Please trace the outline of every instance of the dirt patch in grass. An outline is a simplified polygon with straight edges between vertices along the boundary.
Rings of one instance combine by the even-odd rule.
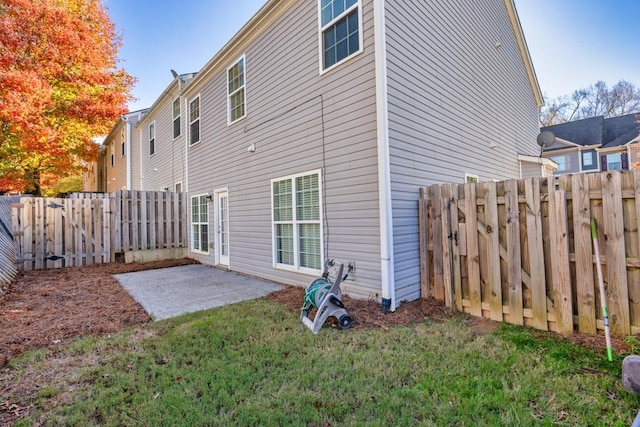
[[[389,327],[422,321],[426,318],[438,319],[451,317],[455,314],[440,302],[434,299],[422,299],[411,302],[403,302],[394,313],[384,313],[379,302],[369,300],[356,300],[344,295],[343,302],[349,315],[353,320],[353,328],[368,328],[377,327],[387,330]],[[301,287],[288,287],[280,291],[275,292],[267,296],[267,299],[286,305],[291,311],[299,313],[303,304],[305,290]],[[312,309],[311,317],[315,314]]]
[[[73,339],[79,336],[92,335],[101,336],[119,331],[129,326],[149,321],[149,316],[138,303],[133,300],[111,275],[116,274],[195,263],[194,259],[182,259],[153,262],[141,264],[108,264],[52,270],[24,272],[8,286],[8,290],[0,299],[0,368],[10,359],[22,354],[25,350],[52,347]]]

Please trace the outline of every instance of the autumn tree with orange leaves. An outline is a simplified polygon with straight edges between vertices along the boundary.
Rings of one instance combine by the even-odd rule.
[[[115,120],[126,111],[126,104],[131,98],[130,92],[135,79],[118,67],[116,54],[122,42],[100,0],[1,0],[0,5],[0,191],[20,191],[40,195],[41,187],[68,175],[78,173],[85,162],[94,159],[97,154],[97,145],[91,141],[94,137],[106,134]]]

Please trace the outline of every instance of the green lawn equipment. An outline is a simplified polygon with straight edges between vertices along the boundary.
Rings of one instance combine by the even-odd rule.
[[[304,304],[301,310],[301,322],[316,335],[329,317],[336,317],[340,329],[348,329],[352,324],[352,319],[348,314],[342,302],[342,294],[340,288],[340,283],[346,279],[353,269],[351,263],[347,268],[347,273],[343,276],[344,264],[340,264],[336,278],[334,283],[329,276],[329,268],[334,265],[333,260],[328,260],[326,264],[322,276],[312,281],[306,289],[304,300]],[[309,312],[314,306],[317,310],[313,321],[309,317]]]

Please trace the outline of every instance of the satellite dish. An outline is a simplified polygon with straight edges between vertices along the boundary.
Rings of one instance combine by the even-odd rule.
[[[554,143],[556,138],[552,131],[543,131],[538,135],[537,140],[538,145],[543,149],[551,147]]]

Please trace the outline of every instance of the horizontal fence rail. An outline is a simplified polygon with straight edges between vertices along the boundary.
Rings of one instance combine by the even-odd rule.
[[[186,193],[176,193],[132,191],[118,191],[107,197],[92,197],[86,194],[81,197],[62,199],[24,197],[12,205],[14,237],[17,267],[26,270],[35,270],[97,264],[115,262],[118,256],[128,252],[187,247],[187,212]]]
[[[594,333],[604,328],[590,225],[591,218],[596,220],[600,254],[612,332],[620,337],[640,332],[640,171],[611,171],[605,173],[568,175],[555,178],[535,178],[498,182],[434,185],[421,189],[419,202],[421,261],[421,285],[423,297],[432,296],[461,311],[499,321],[531,326],[543,330]]]

